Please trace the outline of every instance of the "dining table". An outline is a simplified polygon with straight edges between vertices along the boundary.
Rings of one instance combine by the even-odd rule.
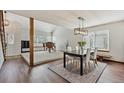
[[[82,77],[83,73],[83,67],[84,57],[86,57],[87,50],[85,48],[83,51],[79,51],[75,50],[71,51],[64,51],[64,53],[63,51],[64,55],[63,59],[64,57],[63,62],[63,67],[66,68],[66,57],[67,55],[73,57],[79,57],[80,59],[80,74]],[[93,53],[93,50],[91,50],[91,53]]]

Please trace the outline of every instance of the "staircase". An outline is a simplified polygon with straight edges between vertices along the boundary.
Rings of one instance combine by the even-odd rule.
[[[0,35],[2,46],[3,53],[4,59],[5,62],[6,60],[6,44],[5,35],[4,22],[3,12],[4,11],[0,10]]]

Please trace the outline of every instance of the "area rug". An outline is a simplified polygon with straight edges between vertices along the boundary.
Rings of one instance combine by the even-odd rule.
[[[93,69],[89,70],[91,71],[87,73],[84,73],[81,77],[80,74],[80,69],[72,69],[74,67],[69,67],[64,68],[62,63],[60,64],[54,64],[49,67],[49,69],[57,74],[66,80],[71,83],[97,83],[98,80],[103,72],[107,65],[106,63],[102,63],[98,62],[98,66],[97,66]],[[71,64],[69,65],[71,66]],[[72,68],[70,69],[68,68]]]

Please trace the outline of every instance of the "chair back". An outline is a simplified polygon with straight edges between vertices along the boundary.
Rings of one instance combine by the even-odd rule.
[[[97,50],[99,49],[95,48],[94,50],[93,59],[96,59],[97,57]]]
[[[86,63],[90,61],[90,56],[91,48],[89,48],[87,49],[86,58]]]
[[[78,51],[79,50],[79,46],[75,46],[75,50]]]
[[[70,46],[68,46],[67,49],[67,51],[72,51],[72,47]]]

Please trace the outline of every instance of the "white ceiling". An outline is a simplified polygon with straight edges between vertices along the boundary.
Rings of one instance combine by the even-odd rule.
[[[42,21],[53,24],[61,26],[68,28],[73,28],[77,26],[78,26],[78,22],[77,17],[79,17],[79,16],[84,18],[85,20],[84,26],[86,27],[95,26],[97,25],[109,23],[117,21],[124,20],[124,10],[9,10],[9,12],[13,13],[27,17],[33,17],[38,20],[41,21]]]

